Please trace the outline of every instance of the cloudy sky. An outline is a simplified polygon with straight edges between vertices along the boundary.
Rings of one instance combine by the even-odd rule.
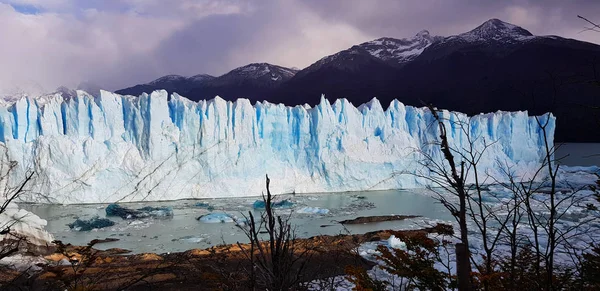
[[[266,62],[291,67],[303,68],[324,56],[362,42],[385,36],[400,38],[411,36],[426,28],[432,34],[446,36],[468,31],[488,19],[497,18],[519,25],[538,35],[552,34],[596,43],[600,43],[600,33],[580,31],[587,24],[577,18],[578,13],[600,23],[600,1],[594,0],[505,0],[303,0],[122,0],[0,0],[0,91],[39,84],[47,91],[62,85],[74,87],[82,81],[90,81],[110,90],[114,90],[149,81],[166,74],[194,75],[201,73],[220,75],[236,67],[255,62]]]

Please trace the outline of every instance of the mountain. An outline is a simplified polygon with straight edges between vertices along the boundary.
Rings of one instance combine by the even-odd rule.
[[[167,75],[145,84],[140,84],[127,88],[115,91],[117,93],[127,95],[132,95],[136,96],[145,93],[150,93],[156,90],[165,89],[170,93],[177,92],[181,93],[201,85],[206,82],[215,78],[214,76],[203,74],[187,77],[176,75]]]
[[[372,41],[375,46],[367,50],[365,43],[322,59],[298,73],[284,86],[274,91],[270,97],[274,102],[283,102],[289,105],[309,103],[316,104],[323,92],[328,98],[346,98],[354,104],[361,104],[374,97],[379,98],[384,106],[396,98],[406,104],[419,106],[424,102],[434,104],[438,107],[474,114],[502,110],[529,110],[531,115],[551,111],[558,117],[556,135],[558,141],[582,142],[600,141],[600,135],[590,136],[590,128],[600,129],[595,116],[589,107],[600,105],[600,89],[589,82],[593,78],[594,60],[600,60],[600,46],[580,41],[553,36],[535,36],[523,28],[492,18],[469,32],[444,38],[434,37],[405,58],[398,57],[399,62],[390,62],[392,58],[369,52],[384,52],[383,41]]]
[[[600,60],[600,45],[554,36],[536,36],[524,28],[496,19],[490,19],[470,31],[449,37],[434,36],[424,30],[409,38],[399,39],[385,37],[359,44],[324,58],[299,71],[264,63],[246,65],[219,77],[199,81],[190,85],[189,78],[178,76],[165,76],[161,82],[145,84],[117,91],[117,93],[134,95],[164,88],[171,92],[175,91],[193,100],[210,99],[218,95],[230,101],[244,96],[253,102],[264,100],[284,103],[288,105],[319,104],[322,93],[330,99],[346,98],[354,104],[362,104],[377,96],[385,107],[395,98],[409,105],[421,106],[423,102],[434,104],[438,107],[473,114],[483,112],[527,110],[533,115],[551,111],[558,117],[556,136],[557,141],[581,142],[600,141],[600,134],[593,136],[589,132],[600,132],[599,113],[591,110],[591,106],[600,106],[600,88],[593,84],[600,84],[600,79],[594,80],[596,60]]]
[[[517,43],[520,41],[528,41],[536,37],[530,32],[518,26],[496,19],[490,19],[474,29],[468,32],[459,35],[455,37],[451,37],[441,41],[441,43],[447,42],[445,40],[461,39],[467,42],[476,42],[491,43],[498,42],[507,44],[508,43]]]
[[[413,37],[404,39],[382,38],[360,44],[330,56],[325,57],[299,72],[279,90],[275,90],[270,96],[270,101],[288,104],[301,104],[305,103],[314,104],[319,100],[321,94],[328,96],[362,96],[361,101],[355,100],[355,104],[364,103],[374,96],[372,92],[379,92],[386,91],[389,83],[394,83],[395,75],[398,69],[409,63],[421,54],[423,50],[443,38],[436,36],[432,36],[424,29]],[[306,96],[300,100],[299,96]],[[310,86],[311,83],[318,87]]]
[[[142,93],[150,93],[156,90],[164,89],[171,93],[176,92],[193,100],[211,99],[217,96],[230,100],[241,98],[246,98],[256,101],[264,100],[267,95],[274,89],[279,87],[294,76],[298,70],[270,64],[266,63],[252,63],[247,65],[237,68],[223,75],[216,77],[204,74],[197,75],[190,77],[186,77],[178,75],[167,75],[145,84],[141,84],[116,91],[117,94],[134,95],[139,95]]]
[[[85,91],[91,95],[95,97],[96,97],[100,96],[100,92],[102,89],[102,87],[96,84],[86,81],[79,83],[78,86],[77,85],[76,90],[81,90]]]
[[[435,36],[431,36],[427,30],[423,30],[411,38],[399,39],[386,37],[356,45],[348,49],[323,58],[310,66],[298,72],[297,77],[300,78],[319,70],[336,70],[344,72],[357,72],[362,71],[367,67],[400,67],[409,62],[422,53],[422,51],[433,43],[442,39],[442,37]]]
[[[19,81],[19,85],[13,85],[5,87],[0,86],[0,99],[17,99],[23,96],[38,96],[46,93],[48,91],[38,83],[32,80],[24,80],[20,82]]]
[[[228,100],[233,100],[239,98],[247,98],[254,102],[264,100],[273,90],[278,88],[293,77],[297,72],[297,70],[283,67],[266,63],[254,63],[237,68],[223,75],[203,83],[199,86],[186,90],[181,90],[182,95],[194,100],[210,99],[219,96]]]
[[[410,39],[396,39],[387,37],[364,43],[358,46],[371,53],[370,54],[374,57],[379,59],[393,66],[400,66],[411,61],[418,56],[428,47],[432,44],[443,39],[443,37],[435,36],[431,36],[427,30],[423,30]]]
[[[282,83],[292,78],[297,72],[297,70],[292,69],[266,63],[254,63],[237,68],[227,73],[208,82],[207,85],[212,86],[228,86],[246,84],[252,84],[256,86],[269,87],[277,87]]]

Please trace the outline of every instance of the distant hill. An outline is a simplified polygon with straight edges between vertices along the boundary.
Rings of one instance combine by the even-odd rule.
[[[118,94],[138,95],[145,92],[148,93],[158,89],[165,89],[170,92],[176,92],[193,100],[211,99],[218,95],[223,98],[231,100],[239,98],[247,98],[253,101],[260,101],[266,99],[271,93],[275,89],[279,87],[294,76],[298,70],[283,67],[266,63],[254,63],[241,67],[237,68],[219,77],[214,77],[207,75],[200,75],[204,78],[198,78],[199,75],[189,78],[176,75],[168,75],[146,84],[142,84],[116,91]]]
[[[139,95],[143,93],[150,93],[155,90],[166,89],[169,93],[178,92],[184,92],[202,85],[202,84],[215,78],[214,76],[204,74],[200,74],[190,77],[186,77],[178,75],[167,75],[145,84],[140,84],[127,88],[115,91],[117,93],[127,95]]]

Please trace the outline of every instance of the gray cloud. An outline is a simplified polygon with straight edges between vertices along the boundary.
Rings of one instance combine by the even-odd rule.
[[[60,85],[75,86],[81,81],[89,80],[111,90],[151,80],[165,74],[192,75],[202,73],[218,75],[250,62],[269,62],[286,66],[304,67],[324,56],[346,48],[354,44],[384,36],[409,37],[426,28],[433,34],[446,36],[468,31],[489,18],[498,18],[521,26],[538,35],[553,34],[592,42],[600,43],[600,33],[580,32],[586,24],[577,18],[577,14],[593,17],[600,14],[600,1],[575,0],[571,1],[549,0],[528,1],[434,0],[413,1],[313,0],[256,1],[244,0],[88,0],[0,0],[0,33],[3,37],[0,47],[0,90],[31,84],[39,84],[50,91]],[[39,13],[32,15],[23,13],[14,7],[34,7]]]

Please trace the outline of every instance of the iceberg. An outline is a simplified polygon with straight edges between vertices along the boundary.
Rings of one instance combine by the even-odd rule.
[[[203,215],[197,218],[197,220],[198,220],[205,223],[231,223],[235,221],[234,217],[228,214],[222,213],[208,213],[210,214]]]
[[[99,218],[97,215],[88,220],[84,220],[77,218],[73,223],[67,224],[68,227],[76,231],[90,231],[94,229],[98,229],[113,226],[115,225],[115,222],[105,218]]]
[[[165,90],[139,96],[124,96],[104,91],[95,97],[81,90],[74,96],[51,95],[43,98],[24,98],[0,104],[0,156],[17,162],[17,167],[11,174],[16,181],[30,171],[37,173],[33,189],[21,197],[23,201],[67,204],[74,203],[103,203],[253,196],[260,196],[264,189],[264,174],[270,175],[272,193],[308,193],[399,189],[422,187],[429,182],[413,174],[422,171],[424,152],[437,159],[442,158],[438,148],[429,145],[440,136],[437,127],[432,125],[433,118],[428,109],[406,106],[395,99],[386,110],[376,99],[357,107],[345,99],[338,99],[332,104],[323,96],[320,103],[313,107],[297,106],[259,102],[253,105],[246,98],[232,102],[218,98],[194,102],[176,94],[169,96]],[[539,129],[536,118],[525,112],[500,112],[471,116],[454,112],[440,111],[446,120],[451,146],[463,150],[467,144],[467,133],[478,139],[475,146],[490,145],[480,161],[481,170],[499,177],[498,160],[525,174],[536,167],[544,156],[543,132]],[[550,113],[539,117],[542,122],[548,122],[547,131],[549,144],[553,143],[555,119]]]
[[[406,243],[402,241],[394,235],[392,235],[388,238],[387,242],[389,247],[391,248],[405,250],[406,252],[407,248]]]
[[[312,214],[325,215],[329,214],[330,210],[325,208],[313,207],[304,207],[297,210],[296,213],[305,214]]]
[[[54,239],[53,235],[44,230],[48,222],[35,214],[24,209],[20,209],[18,205],[13,202],[8,202],[4,211],[0,215],[0,230],[10,229],[10,234],[0,234],[0,244],[3,244],[5,240],[10,241],[15,239],[14,234],[25,237],[28,243],[40,246],[45,246],[51,243]],[[0,205],[6,204],[6,200],[0,199]]]
[[[205,208],[209,211],[213,211],[215,209],[214,206],[213,206],[208,203],[202,202],[198,202],[194,204],[195,207],[204,208]]]
[[[173,211],[171,207],[161,206],[163,207],[155,207],[147,206],[137,209],[130,209],[119,205],[115,203],[108,205],[105,210],[107,217],[111,216],[115,216],[120,217],[123,219],[136,219],[150,217],[155,217],[153,218],[162,217],[173,217]]]
[[[273,202],[270,203],[272,208],[292,208],[294,205],[294,203],[286,199],[286,200],[277,201]],[[266,207],[266,202],[263,200],[256,200],[253,204],[253,208],[256,209],[265,209]]]

